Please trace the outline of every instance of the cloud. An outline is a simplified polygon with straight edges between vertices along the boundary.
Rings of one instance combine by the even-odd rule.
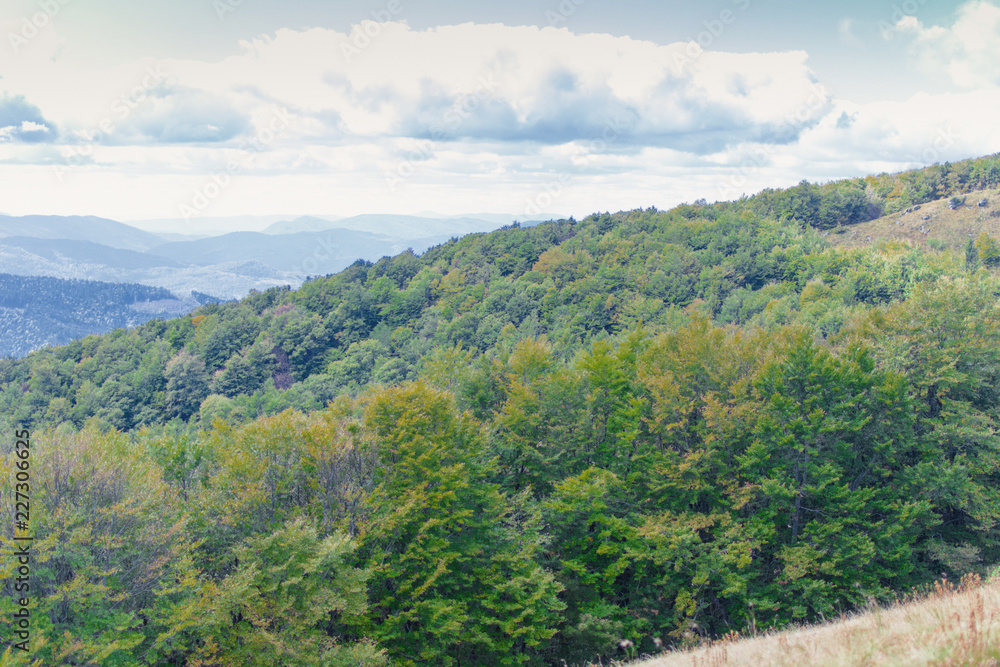
[[[651,145],[706,155],[746,141],[791,141],[824,114],[830,97],[817,86],[804,52],[738,54],[704,51],[695,42],[666,45],[610,35],[575,34],[566,29],[467,24],[414,31],[404,23],[370,24],[363,42],[364,27],[350,33],[323,29],[283,30],[241,44],[241,52],[217,62],[166,60],[155,64],[171,74],[169,84],[132,93],[145,75],[143,68],[123,66],[101,74],[50,61],[36,64],[46,76],[21,75],[20,83],[27,91],[41,79],[54,82],[42,95],[61,85],[71,86],[78,103],[58,105],[71,136],[92,135],[105,117],[116,121],[108,144],[237,144],[243,135],[257,133],[276,108],[288,109],[295,119],[284,140],[323,145],[410,139],[444,142],[505,142],[527,145],[593,144],[613,130],[615,151]],[[116,114],[125,103],[131,108],[126,121]],[[76,108],[89,109],[87,117],[73,115]]]
[[[704,53],[696,44],[663,45],[606,35],[576,35],[564,29],[465,24],[418,31],[398,22],[381,25],[374,36],[360,42],[357,35],[317,29],[305,31],[279,30],[274,36],[243,43],[244,52],[218,64],[172,63],[186,85],[207,90],[250,89],[297,110],[305,122],[323,117],[334,119],[338,133],[364,141],[390,137],[424,138],[445,141],[505,141],[555,145],[599,139],[610,122],[628,126],[618,143],[675,147],[702,153],[736,142],[788,133],[780,127],[814,95],[815,83],[804,52],[745,54]]]
[[[58,135],[56,125],[45,119],[40,109],[26,100],[22,95],[10,96],[5,93],[0,102],[0,142],[13,142],[36,143],[51,142],[55,141]]]
[[[974,0],[960,6],[955,21],[951,26],[926,26],[914,16],[902,17],[894,27],[894,33],[910,38],[912,51],[926,71],[947,75],[956,85],[968,88],[993,87],[1000,85],[1000,7],[984,0]]]
[[[24,52],[20,67],[4,69],[3,87],[13,93],[0,103],[0,172],[14,197],[6,207],[27,212],[39,201],[58,200],[65,208],[123,217],[170,217],[208,185],[229,181],[229,164],[240,167],[203,215],[263,212],[362,213],[377,209],[400,213],[449,207],[448,213],[488,209],[518,213],[550,190],[562,192],[550,211],[566,214],[737,196],[767,187],[901,169],[1000,150],[1000,128],[991,116],[1000,103],[1000,89],[992,87],[949,95],[918,95],[904,101],[857,104],[838,98],[817,79],[805,51],[734,53],[703,50],[694,43],[661,44],[611,35],[575,34],[566,29],[464,24],[417,31],[400,22],[368,27],[367,43],[355,32],[286,29],[242,43],[223,60],[143,60],[101,69]],[[993,48],[988,39],[955,46],[950,35],[962,34],[969,11],[983,21],[992,5],[971,3],[951,28],[927,28],[908,18],[895,29],[913,44],[949,50],[954,58]],[[49,196],[55,182],[59,198]]]
[[[177,91],[169,95],[153,99],[149,107],[137,113],[123,130],[155,143],[169,144],[182,143],[216,143],[228,141],[247,132],[251,126],[248,117],[238,111],[230,101],[224,97],[203,91]]]
[[[861,105],[839,100],[834,109],[823,121],[804,133],[799,141],[786,153],[794,157],[802,170],[827,170],[831,179],[852,170],[861,174],[880,171],[897,171],[987,154],[1000,149],[1000,129],[991,118],[1000,103],[1000,90],[988,89],[969,92],[933,95],[922,93],[900,102],[874,102]]]
[[[456,42],[450,49],[459,50],[458,39],[475,44],[477,49],[462,51],[464,58],[479,65],[469,74],[445,69],[425,69],[439,74],[431,86],[424,84],[388,131],[411,136],[422,128],[427,135],[443,126],[446,139],[523,141],[549,145],[593,141],[605,134],[609,125],[622,126],[615,143],[642,146],[654,145],[701,153],[712,152],[726,145],[774,134],[810,95],[811,76],[802,53],[734,55],[701,51],[690,44],[662,45],[603,35],[574,35],[565,30],[463,25],[463,30],[451,29],[407,34],[414,52],[428,51],[434,39]],[[406,113],[410,109],[421,109],[420,115]]]

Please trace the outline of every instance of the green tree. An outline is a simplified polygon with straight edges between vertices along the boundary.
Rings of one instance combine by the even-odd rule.
[[[982,232],[977,238],[974,245],[977,252],[978,260],[982,262],[984,266],[992,267],[1000,265],[1000,247],[994,238],[985,232]]]
[[[838,608],[862,603],[868,597],[884,598],[891,592],[886,583],[901,580],[912,566],[912,542],[930,513],[927,501],[902,499],[885,482],[899,470],[908,446],[909,407],[904,379],[878,371],[870,354],[861,347],[840,358],[817,346],[807,331],[787,331],[775,341],[774,358],[763,366],[753,385],[760,408],[753,421],[751,444],[739,458],[740,478],[758,487],[755,499],[747,506],[762,553],[757,561],[763,586],[756,597],[758,613],[772,608],[779,619],[814,618],[835,613]]]
[[[348,564],[355,545],[339,532],[322,540],[308,520],[296,519],[269,535],[256,535],[232,551],[233,571],[220,582],[205,581],[194,595],[183,596],[178,603],[163,605],[156,621],[166,628],[157,636],[151,657],[164,658],[181,655],[192,664],[265,666],[278,665],[345,667],[361,664],[375,666],[388,664],[386,656],[369,642],[339,641],[334,630],[341,617],[365,612],[367,573]],[[169,585],[159,592],[165,602],[182,587]],[[193,589],[193,581],[176,581]]]
[[[209,393],[208,375],[203,360],[184,349],[169,361],[165,367],[166,387],[166,405],[168,414],[179,417],[185,421],[199,409],[200,404]]]
[[[970,237],[965,247],[966,270],[973,273],[979,266],[979,256],[975,241]]]
[[[557,598],[558,584],[534,561],[540,547],[538,516],[522,501],[508,499],[484,479],[481,436],[473,421],[456,413],[453,398],[420,382],[371,394],[365,401],[365,424],[372,434],[385,469],[371,497],[372,518],[359,541],[373,574],[370,585],[371,610],[361,629],[377,639],[399,664],[481,665],[539,663],[541,647],[553,636],[561,604]]]

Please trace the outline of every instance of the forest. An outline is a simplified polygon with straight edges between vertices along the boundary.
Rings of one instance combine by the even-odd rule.
[[[77,279],[67,280],[49,277],[0,274],[0,356],[22,356],[45,345],[64,344],[95,330],[134,326],[146,322],[153,317],[130,307],[134,304],[157,301],[172,301],[176,299],[168,290],[139,284],[113,283]]]
[[[233,303],[205,305],[191,314],[0,360],[0,412],[4,434],[31,429],[33,568],[31,657],[40,665],[581,665],[696,644],[707,639],[828,618],[948,577],[987,572],[1000,562],[1000,439],[1000,327],[997,241],[985,234],[969,240],[963,253],[893,244],[850,250],[833,248],[824,234],[917,204],[999,185],[1000,158],[994,156],[925,170],[763,192],[737,201],[601,214],[457,238],[419,255],[406,253],[309,281],[298,290],[272,289]],[[14,662],[11,559],[5,559],[0,631],[4,665]],[[15,486],[13,442],[4,442],[4,491]],[[13,517],[13,500],[5,492],[0,502]]]

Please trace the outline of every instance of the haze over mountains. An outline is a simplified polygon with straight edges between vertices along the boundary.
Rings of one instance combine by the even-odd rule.
[[[418,252],[455,236],[490,231],[512,221],[512,216],[493,216],[492,221],[467,217],[441,218],[395,215],[363,215],[336,220],[307,216],[259,224],[276,216],[262,216],[254,222],[235,218],[209,221],[198,235],[196,226],[176,224],[177,233],[155,233],[113,220],[94,217],[28,216],[22,217],[0,216],[0,265],[5,273],[120,282],[132,282],[170,289],[179,297],[195,291],[226,298],[239,298],[254,290],[284,284],[299,285],[306,276],[337,272],[358,259],[372,260],[410,248]],[[244,228],[226,233],[217,233],[236,224]]]
[[[8,334],[32,331],[31,339],[15,340],[0,348],[0,354],[23,354],[41,344],[66,343],[71,332],[75,336],[107,331],[114,326],[128,326],[157,317],[174,317],[210,300],[240,299],[252,291],[284,285],[297,287],[309,276],[337,273],[359,259],[371,261],[409,249],[419,253],[450,238],[477,232],[488,232],[515,221],[513,216],[488,214],[481,219],[469,216],[437,217],[394,215],[362,215],[348,218],[301,216],[260,216],[195,220],[149,220],[129,224],[93,216],[0,216],[0,274],[161,288],[169,292],[168,297],[127,303],[117,301],[146,293],[141,290],[91,289],[104,302],[108,316],[91,317],[78,327],[56,327],[52,335],[39,336],[43,321],[65,321],[74,315],[56,298],[47,313],[36,302],[29,311],[1,307],[0,318],[10,324]],[[22,289],[57,294],[52,282],[18,282]],[[123,308],[136,312],[135,317],[122,317]]]

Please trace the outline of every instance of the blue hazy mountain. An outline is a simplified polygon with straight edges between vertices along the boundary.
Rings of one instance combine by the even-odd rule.
[[[88,241],[43,238],[20,236],[0,238],[0,246],[11,248],[20,248],[37,256],[48,260],[95,265],[101,265],[127,270],[142,269],[156,267],[167,267],[180,268],[186,264],[168,258],[131,250],[126,250]]]
[[[161,244],[163,239],[154,234],[146,232],[116,221],[92,216],[62,216],[30,215],[20,217],[0,216],[0,240],[4,237],[26,237],[82,241],[99,244],[113,248],[137,251],[144,251]]]
[[[446,239],[471,233],[489,232],[515,221],[515,216],[499,215],[489,215],[482,218],[469,216],[441,216],[437,217],[387,214],[365,214],[351,217],[332,220],[311,216],[304,216],[288,221],[277,222],[264,229],[264,233],[276,235],[339,229],[370,232],[402,240],[412,240],[430,238]]]
[[[317,274],[339,271],[360,258],[376,259],[397,249],[398,240],[369,233],[342,229],[332,229],[324,231],[274,235],[255,232],[238,232],[198,240],[166,243],[150,250],[148,254],[198,266],[207,266],[233,262],[258,261],[276,270]]]

